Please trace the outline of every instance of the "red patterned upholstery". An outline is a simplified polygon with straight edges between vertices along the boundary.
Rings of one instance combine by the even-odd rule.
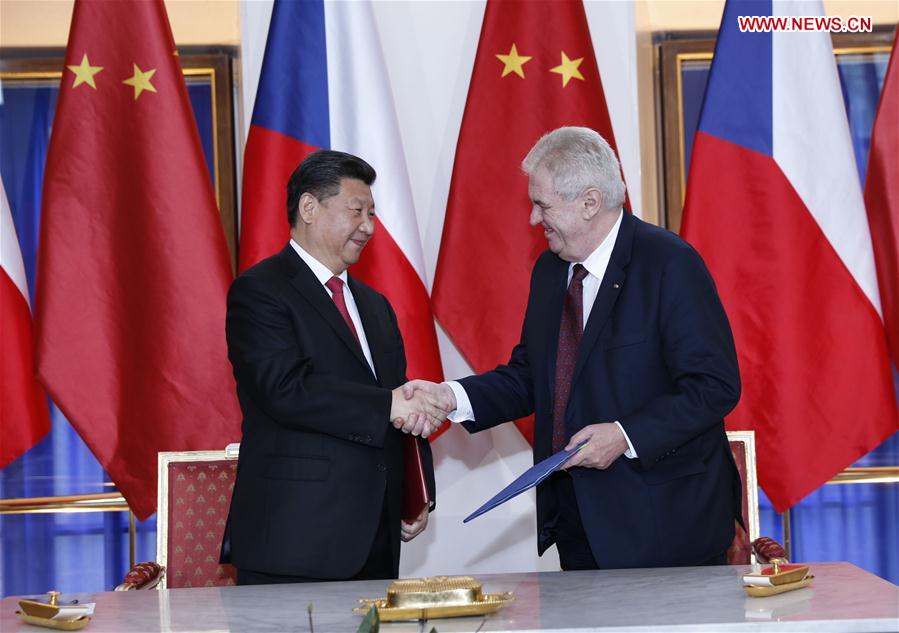
[[[231,565],[222,565],[218,562],[221,543],[235,480],[237,463],[235,459],[224,459],[194,461],[187,457],[183,460],[174,458],[165,465],[168,482],[167,497],[167,525],[158,527],[166,530],[165,557],[167,588],[235,585],[236,571]]]
[[[750,524],[750,511],[749,500],[751,496],[748,489],[747,474],[748,465],[746,443],[740,440],[730,440],[729,442],[743,486],[742,503],[742,515],[748,528]],[[739,523],[735,521],[736,532],[734,539],[727,553],[728,564],[750,564],[752,551],[750,536]]]

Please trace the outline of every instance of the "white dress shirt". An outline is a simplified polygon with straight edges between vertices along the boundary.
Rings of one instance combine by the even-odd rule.
[[[306,251],[295,241],[291,239],[290,244],[312,271],[333,301],[333,294],[325,284],[334,276],[339,277],[343,283],[343,293],[347,310],[354,325],[365,358],[374,375],[377,377],[367,339],[355,301],[347,282],[347,274],[344,270],[340,275],[334,275],[327,267]]]
[[[623,216],[623,211],[619,211],[618,217],[613,227],[601,243],[581,264],[588,272],[583,281],[583,325],[585,328],[603,278],[608,266],[621,224]],[[468,420],[475,420],[472,406],[466,392],[458,381],[449,381],[444,383],[452,389],[458,407],[450,414],[449,419],[453,422],[460,422]],[[618,421],[614,421],[624,436],[628,446],[625,456],[632,459],[637,457],[635,450],[622,426]],[[569,266],[566,288],[570,282],[576,262],[571,262]]]

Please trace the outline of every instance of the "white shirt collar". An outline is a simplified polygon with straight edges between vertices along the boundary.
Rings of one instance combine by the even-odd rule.
[[[597,248],[581,263],[587,270],[590,274],[599,279],[603,278],[615,244],[623,218],[623,210],[619,210],[618,218],[610,231]],[[569,266],[569,272],[572,270],[574,263]]]
[[[331,278],[335,276],[330,269],[305,250],[294,240],[294,239],[290,239],[290,244],[297,253],[310,268],[322,285],[325,285]],[[347,273],[345,269],[340,275],[336,275],[347,285]]]

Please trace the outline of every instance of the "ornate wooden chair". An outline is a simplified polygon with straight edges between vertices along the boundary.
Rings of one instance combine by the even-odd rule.
[[[753,562],[754,555],[752,543],[759,538],[758,484],[756,470],[755,436],[754,431],[727,431],[728,440],[743,484],[742,507],[742,513],[746,525],[746,529],[736,522],[736,534],[733,542],[728,550],[727,556],[729,564],[749,564]]]
[[[236,474],[239,445],[233,444],[220,451],[160,452],[158,458],[157,562],[165,570],[160,587],[167,588],[234,585],[236,580],[236,570],[230,565],[218,564],[220,548],[229,510]]]

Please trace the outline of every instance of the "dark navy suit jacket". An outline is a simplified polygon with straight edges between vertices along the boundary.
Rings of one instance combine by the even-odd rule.
[[[620,421],[639,456],[636,460],[621,456],[606,470],[575,468],[571,470],[580,514],[594,557],[601,568],[695,565],[726,551],[734,536],[734,518],[741,520],[741,484],[725,435],[723,417],[735,407],[740,394],[739,372],[731,330],[712,279],[698,253],[676,235],[625,213],[609,263],[587,323],[578,354],[566,416],[568,436],[591,423]],[[473,432],[535,413],[534,461],[539,461],[551,455],[552,412],[556,351],[569,264],[547,250],[538,259],[533,269],[528,303],[521,338],[507,365],[460,381],[470,399],[476,421],[464,423]],[[541,554],[554,542],[552,527],[557,508],[550,487],[544,484],[537,491],[538,549]]]
[[[398,573],[403,482],[402,432],[390,425],[391,390],[407,381],[405,352],[396,317],[386,298],[351,276],[347,282],[356,302],[377,373],[375,378],[360,348],[324,287],[289,244],[283,250],[247,270],[232,283],[229,293],[226,329],[228,348],[244,418],[237,476],[224,543],[223,559],[239,568],[273,574],[344,580],[358,573],[370,553],[386,498],[390,520],[394,574]],[[431,499],[435,499],[432,457],[428,441],[419,439]]]

